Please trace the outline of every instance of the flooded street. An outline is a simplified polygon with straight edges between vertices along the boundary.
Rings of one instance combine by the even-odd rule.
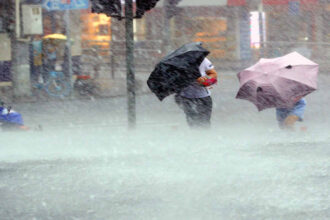
[[[238,83],[233,73],[224,73],[218,86],[212,91],[215,105],[212,122],[212,128],[208,130],[192,130],[187,127],[184,115],[170,96],[160,103],[152,94],[137,96],[137,127],[133,130],[127,129],[127,120],[124,97],[95,100],[78,100],[71,103],[70,107],[57,112],[67,102],[29,103],[17,105],[22,113],[27,124],[33,127],[42,123],[43,131],[13,132],[1,132],[0,179],[0,218],[4,220],[15,219],[80,219],[84,220],[123,219],[275,219],[326,219],[330,217],[330,194],[329,190],[330,174],[330,153],[329,112],[326,108],[329,95],[318,91],[308,97],[308,105],[305,115],[305,122],[298,124],[296,132],[284,132],[277,128],[274,109],[258,112],[250,102],[233,99]],[[326,85],[327,77],[321,76],[320,90]],[[299,130],[303,124],[309,129],[305,133]],[[244,111],[235,108],[239,105],[244,106]]]

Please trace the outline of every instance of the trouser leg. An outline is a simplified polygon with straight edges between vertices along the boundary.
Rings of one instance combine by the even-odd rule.
[[[180,102],[178,103],[178,99],[176,97],[176,102],[181,105],[186,116],[186,118],[187,122],[190,127],[208,127],[210,126],[210,122],[212,111],[212,101],[211,97],[199,98],[188,98],[180,97]]]
[[[197,122],[202,126],[208,127],[210,126],[210,122],[212,111],[212,100],[210,96],[208,97],[207,97],[199,99],[198,100],[197,108],[198,114]]]
[[[33,69],[33,73],[31,77],[32,83],[35,84],[39,83],[39,78],[41,74],[42,76],[42,67],[40,66],[35,66]]]

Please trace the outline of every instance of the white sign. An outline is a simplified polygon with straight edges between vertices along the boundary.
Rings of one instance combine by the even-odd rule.
[[[22,5],[22,17],[23,31],[24,35],[41,34],[43,33],[42,20],[42,9],[40,5]]]

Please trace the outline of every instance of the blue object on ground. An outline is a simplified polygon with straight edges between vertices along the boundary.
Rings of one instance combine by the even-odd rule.
[[[13,124],[23,125],[23,120],[21,114],[18,113],[14,111],[9,111],[9,114],[7,109],[3,107],[0,107],[0,122],[12,123]]]

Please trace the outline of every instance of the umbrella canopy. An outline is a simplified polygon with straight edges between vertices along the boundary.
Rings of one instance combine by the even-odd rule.
[[[195,42],[193,43],[186,44],[164,57],[156,66],[150,75],[147,81],[148,86],[153,93],[162,101],[166,97],[171,94],[179,92],[184,88],[201,76],[199,71],[199,67],[203,60],[209,53],[209,51],[202,47],[200,42]]]
[[[240,88],[235,98],[249,100],[254,104],[255,104],[259,111],[269,108],[275,107],[278,108],[291,108],[299,99],[316,90],[317,88],[317,84],[318,64],[317,64],[296,52],[292,52],[284,56],[271,59],[261,59],[254,65],[238,73],[238,77],[240,84]]]
[[[67,40],[67,37],[65,35],[61,34],[48,34],[50,35],[46,35],[42,38],[45,39],[46,41],[46,39],[61,40]]]

